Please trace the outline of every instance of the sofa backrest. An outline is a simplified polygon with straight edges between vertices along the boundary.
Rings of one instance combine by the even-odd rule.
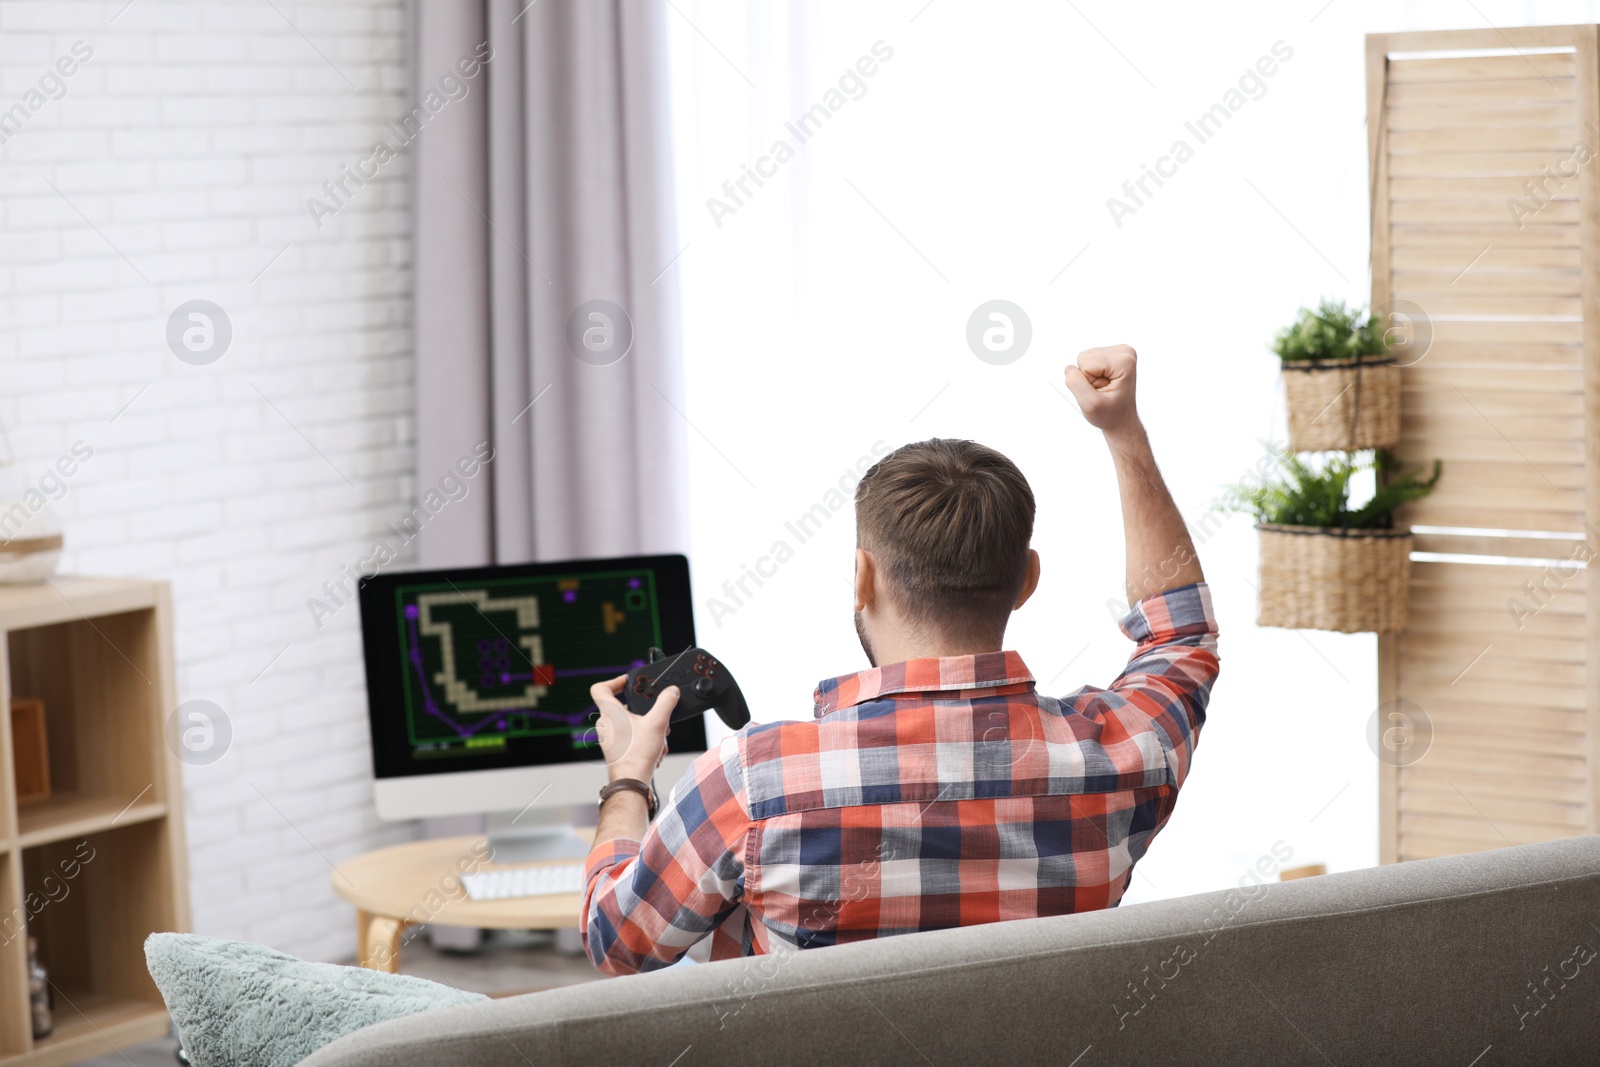
[[[1270,883],[1074,916],[998,923],[609,980],[394,1020],[342,1038],[305,1060],[305,1067],[426,1067],[456,1063],[500,1067],[588,1064],[741,1065],[1040,1063],[1060,1067],[1174,1063],[1543,1065],[1600,1062],[1600,837],[1588,837],[1278,883]]]

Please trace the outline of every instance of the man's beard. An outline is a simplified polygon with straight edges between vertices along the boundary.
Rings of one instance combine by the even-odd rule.
[[[854,616],[854,623],[857,635],[870,666],[876,668],[878,664],[872,649],[863,624],[863,617],[861,611],[855,611]]]

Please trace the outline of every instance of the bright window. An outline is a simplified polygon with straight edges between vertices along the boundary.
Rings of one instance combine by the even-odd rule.
[[[1112,681],[1131,648],[1112,623],[1124,571],[1118,500],[1106,449],[1063,394],[1061,367],[1083,347],[1127,341],[1141,351],[1140,405],[1169,485],[1195,532],[1222,621],[1223,670],[1186,793],[1129,891],[1130,902],[1232,885],[1282,841],[1299,863],[1349,869],[1376,863],[1376,761],[1365,736],[1376,702],[1374,638],[1256,627],[1255,536],[1248,518],[1212,512],[1222,487],[1248,472],[1283,425],[1276,366],[1265,344],[1299,306],[1329,295],[1364,303],[1369,291],[1363,32],[1408,27],[1395,5],[1340,0],[1321,13],[1315,4],[1156,5],[956,2],[732,4],[684,0],[671,13],[680,214],[693,492],[693,546],[700,639],[735,669],[758,720],[807,716],[817,680],[866,666],[850,622],[853,510],[828,494],[874,450],[932,436],[973,437],[1010,455],[1028,475],[1040,504],[1035,543],[1045,562],[1040,594],[1015,618],[1007,639],[1053,694]],[[1031,347],[1009,366],[981,362],[965,339],[969,315],[994,298],[1018,304],[1031,320]],[[1520,22],[1522,4],[1483,8]]]

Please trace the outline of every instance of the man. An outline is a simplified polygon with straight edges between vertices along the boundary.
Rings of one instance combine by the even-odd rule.
[[[602,972],[621,974],[668,966],[709,933],[713,959],[819,946],[922,930],[1097,909],[1117,905],[1151,839],[1166,824],[1187,771],[1219,664],[1209,594],[1184,523],[1160,477],[1135,405],[1136,353],[1122,346],[1085,351],[1065,372],[1068,389],[1111,448],[1120,488],[1130,609],[1121,626],[1138,647],[1111,689],[1084,688],[1060,701],[1040,694],[1018,654],[1000,649],[1009,614],[1028,600],[1040,579],[1040,555],[1029,547],[1036,508],[1025,478],[1004,456],[971,442],[934,440],[906,446],[880,460],[857,485],[856,625],[872,669],[820,683],[813,720],[750,725],[699,758],[650,824],[647,781],[661,758],[676,691],[667,690],[647,716],[631,716],[617,699],[622,677],[593,687],[611,779],[588,862],[582,921],[587,952]]]

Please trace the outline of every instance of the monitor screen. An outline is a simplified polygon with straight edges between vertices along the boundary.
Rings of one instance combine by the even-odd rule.
[[[655,556],[384,574],[362,579],[359,594],[376,777],[380,778],[602,760],[594,725],[598,713],[588,691],[593,683],[619,675],[644,662],[651,646],[673,654],[694,643],[687,560],[682,556]],[[704,751],[706,742],[703,718],[674,724],[670,741],[673,752]]]

